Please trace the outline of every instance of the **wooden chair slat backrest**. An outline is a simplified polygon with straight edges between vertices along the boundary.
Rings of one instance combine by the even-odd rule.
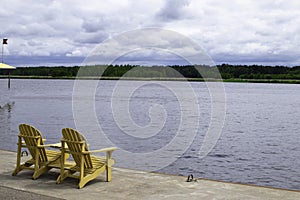
[[[27,124],[20,124],[19,127],[20,132],[19,137],[21,137],[24,141],[30,153],[35,160],[37,152],[39,155],[39,162],[44,162],[48,161],[45,148],[43,147],[39,147],[40,145],[44,145],[43,138],[42,140],[42,135],[39,130],[32,126]]]
[[[77,165],[79,168],[81,165],[81,159],[84,159],[84,168],[87,169],[91,169],[94,167],[93,166],[90,154],[86,152],[88,151],[88,149],[86,140],[82,134],[75,130],[70,128],[64,128],[63,130],[62,128],[63,141],[67,143],[68,149]]]

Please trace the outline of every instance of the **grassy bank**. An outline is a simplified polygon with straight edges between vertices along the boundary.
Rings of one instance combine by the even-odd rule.
[[[290,79],[224,79],[223,82],[238,82],[255,83],[277,83],[294,84],[300,84],[300,80]]]
[[[300,80],[290,79],[246,79],[233,78],[229,79],[206,79],[206,81],[217,82],[223,81],[224,82],[229,82],[248,83],[277,83],[296,84],[300,84]],[[102,80],[131,80],[152,81],[187,81],[204,82],[204,78],[183,78],[161,77],[150,77],[152,78],[147,77],[143,78],[144,77],[106,77],[104,76],[100,78]],[[62,76],[58,77],[46,76],[11,76],[11,79],[49,79],[74,80],[78,78],[74,76]],[[99,78],[100,77],[94,76],[85,76],[87,77],[82,77],[79,79],[90,80],[99,80]],[[0,75],[0,79],[7,79],[7,76]]]
[[[42,67],[20,67],[10,72],[12,78],[43,79],[75,79],[78,74],[84,75],[83,79],[99,79],[100,75],[102,80],[117,80],[121,79],[126,80],[155,80],[178,81],[204,81],[203,77],[211,77],[208,81],[240,82],[267,83],[285,83],[298,84],[300,80],[300,66],[289,67],[285,66],[238,65],[232,65],[224,64],[215,66],[199,65],[190,65],[181,66],[177,65],[169,66],[139,66],[127,64],[125,65],[102,65],[80,66],[66,67],[62,66],[52,67],[40,66]],[[7,77],[9,71],[5,70],[0,70],[0,76]],[[223,80],[214,79],[219,77],[223,77]]]

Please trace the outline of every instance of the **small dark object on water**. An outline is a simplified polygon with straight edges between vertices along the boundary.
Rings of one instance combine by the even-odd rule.
[[[27,155],[28,157],[28,153],[25,149],[23,152],[22,150],[21,157],[23,157],[24,155],[24,153],[26,157]]]
[[[187,181],[185,182],[193,182],[191,181],[197,182],[197,179],[194,179],[193,175],[191,174],[187,177]]]

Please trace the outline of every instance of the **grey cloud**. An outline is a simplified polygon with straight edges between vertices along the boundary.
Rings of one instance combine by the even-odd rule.
[[[181,19],[184,15],[184,8],[190,4],[190,1],[188,0],[167,0],[165,4],[157,14],[156,16],[159,20],[166,21],[171,21]]]
[[[216,64],[220,64],[225,63],[224,60],[226,63],[241,64],[245,64],[252,65],[256,64],[261,65],[273,65],[271,66],[279,65],[292,66],[299,65],[299,60],[295,54],[291,53],[278,54],[266,53],[257,53],[253,54],[253,53],[244,54],[237,52],[235,53],[231,53],[213,54],[212,58]]]
[[[26,25],[19,24],[15,24],[9,25],[7,29],[3,32],[8,36],[21,37],[24,39],[32,38],[37,37],[43,36],[44,37],[49,37],[55,35],[56,30],[46,24],[32,23],[30,24],[24,24]]]
[[[56,56],[50,60],[49,61],[49,56],[23,56],[17,55],[19,56],[6,56],[5,60],[12,65],[18,67],[37,66],[70,66],[79,65],[83,62],[84,58],[82,57],[70,57],[59,55],[61,56]]]
[[[100,30],[103,30],[108,27],[108,25],[103,18],[104,17],[94,17],[96,18],[86,20],[83,22],[82,27],[85,31],[90,33],[97,32]]]
[[[99,32],[87,33],[82,33],[77,35],[75,39],[74,37],[74,42],[76,42],[78,44],[86,43],[91,44],[97,44],[101,43],[101,42],[109,37],[109,34],[107,32],[103,31],[97,31]]]
[[[168,65],[172,64],[175,65],[186,65],[191,64],[179,56],[166,51],[160,51],[156,49],[141,49],[143,50],[134,51],[122,56],[117,58],[114,62],[114,64],[128,64],[128,63],[136,65]]]

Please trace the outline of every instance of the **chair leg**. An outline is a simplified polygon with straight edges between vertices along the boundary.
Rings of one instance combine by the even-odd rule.
[[[45,166],[42,167],[37,170],[35,170],[34,175],[33,173],[32,179],[35,180],[42,174],[50,170],[52,168]]]
[[[109,182],[111,181],[112,177],[112,168],[108,166],[106,166],[106,181]]]
[[[80,178],[78,186],[78,189],[80,189],[85,186],[88,182],[96,178],[98,175],[97,173],[93,174],[86,175],[81,178]]]
[[[12,172],[12,176],[16,176],[18,173],[19,172],[22,170],[21,165],[21,142],[22,142],[20,137],[18,137],[18,145],[17,156],[17,160],[16,167],[13,173]]]
[[[17,166],[12,174],[12,176],[16,176],[18,173],[24,169],[28,169],[29,167],[33,165],[34,164],[28,163],[24,163],[24,164]]]
[[[69,171],[67,170],[65,171],[59,175],[59,176],[56,181],[57,184],[63,183],[61,182],[68,177],[69,173]]]
[[[23,169],[19,166],[17,166],[12,174],[12,176],[15,176]]]
[[[87,180],[83,178],[79,180],[78,189],[80,189],[84,187],[87,183],[89,180]]]

